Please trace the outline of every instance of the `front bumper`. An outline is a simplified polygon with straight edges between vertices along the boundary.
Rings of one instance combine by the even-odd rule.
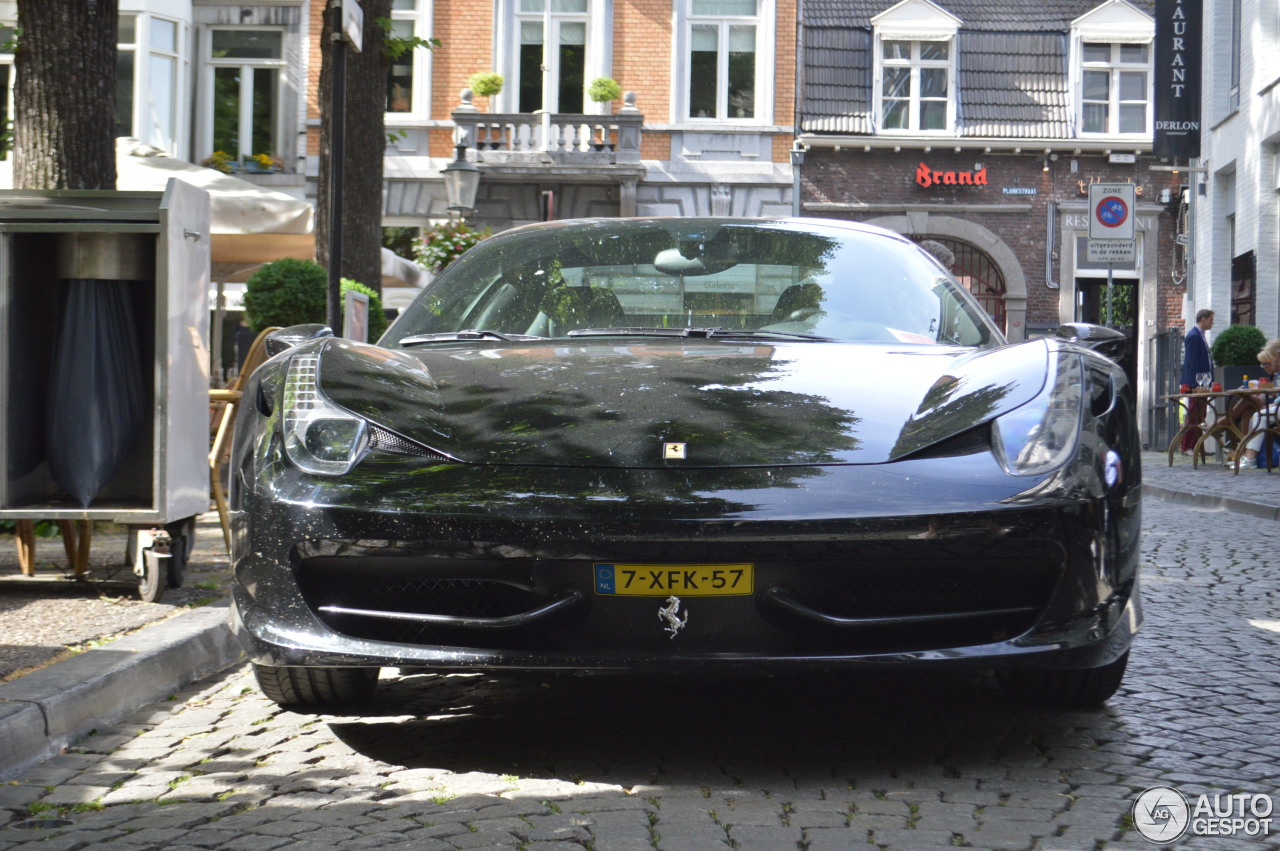
[[[405,498],[364,509],[337,507],[342,493],[306,492],[287,473],[247,492],[236,518],[232,627],[254,662],[284,666],[380,666],[444,670],[584,670],[821,668],[909,663],[1086,668],[1104,665],[1124,653],[1142,620],[1137,581],[1137,490],[1126,495],[1017,498],[998,477],[957,475],[955,464],[915,462],[890,466],[828,468],[821,487],[722,492],[698,491],[698,473],[679,474],[689,493],[677,504],[686,515],[653,520],[666,495],[651,486],[621,519],[619,508],[563,495],[539,500],[533,481],[508,484],[511,496],[475,506],[459,488],[452,512],[390,509]],[[757,581],[750,596],[683,598],[676,616],[688,618],[674,635],[659,610],[670,604],[664,596],[616,597],[595,593],[592,568],[601,562],[676,565],[739,562],[753,563]]]

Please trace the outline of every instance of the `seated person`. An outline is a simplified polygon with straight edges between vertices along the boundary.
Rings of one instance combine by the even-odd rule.
[[[1252,398],[1259,409],[1251,417],[1246,435],[1264,427],[1268,423],[1275,423],[1280,415],[1280,396],[1257,395]],[[1265,373],[1263,377],[1275,383],[1277,374],[1280,373],[1280,337],[1268,341],[1258,353],[1257,358]],[[1266,436],[1265,432],[1259,431],[1245,445],[1243,460],[1245,464],[1255,465]]]

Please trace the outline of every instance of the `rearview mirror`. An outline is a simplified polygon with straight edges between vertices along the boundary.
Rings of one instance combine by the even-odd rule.
[[[1129,348],[1129,339],[1125,334],[1105,326],[1088,323],[1065,323],[1056,330],[1056,338],[1084,346],[1116,361],[1125,355]]]

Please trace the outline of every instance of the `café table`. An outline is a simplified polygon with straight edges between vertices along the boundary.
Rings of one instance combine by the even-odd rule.
[[[1172,465],[1184,435],[1190,432],[1200,433],[1191,451],[1193,467],[1197,467],[1202,460],[1207,462],[1206,444],[1213,439],[1219,447],[1225,446],[1229,453],[1233,453],[1243,445],[1251,416],[1258,409],[1252,394],[1264,392],[1275,392],[1275,387],[1269,391],[1243,391],[1239,390],[1217,391],[1202,389],[1162,396],[1163,400],[1176,402],[1184,411],[1183,424],[1170,442],[1168,448],[1169,464]],[[1192,403],[1202,399],[1205,403],[1205,419],[1200,422],[1192,422]],[[1228,458],[1234,460],[1234,454],[1228,454]]]
[[[1272,470],[1270,445],[1273,440],[1280,440],[1280,405],[1275,404],[1276,396],[1280,394],[1280,386],[1272,385],[1263,387],[1225,391],[1223,395],[1235,397],[1240,405],[1249,407],[1249,417],[1237,421],[1241,423],[1239,429],[1243,435],[1233,455],[1229,459],[1237,476],[1248,441],[1259,435],[1264,435],[1263,452],[1266,458],[1266,468],[1268,473]],[[1256,426],[1252,426],[1252,415],[1256,412],[1262,413]]]

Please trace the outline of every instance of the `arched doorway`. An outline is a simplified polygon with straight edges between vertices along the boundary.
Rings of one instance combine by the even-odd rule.
[[[1021,341],[1026,337],[1027,285],[1026,276],[1015,253],[997,234],[974,222],[943,214],[926,212],[913,212],[903,215],[880,216],[869,219],[865,223],[887,228],[914,240],[932,239],[945,245],[967,264],[966,270],[972,290],[984,303],[1011,341]]]
[[[944,245],[956,258],[951,266],[951,272],[975,297],[1000,328],[1007,331],[1006,286],[1004,275],[989,255],[969,243],[957,239],[941,236],[912,236],[918,243],[928,239]]]

